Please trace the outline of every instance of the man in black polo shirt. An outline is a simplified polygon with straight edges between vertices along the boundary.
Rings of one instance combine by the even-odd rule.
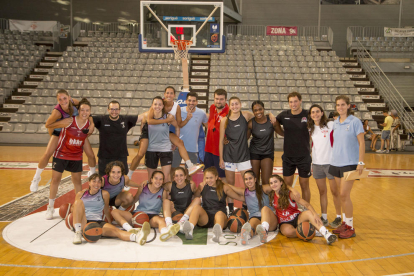
[[[287,185],[293,186],[294,174],[297,168],[299,172],[299,181],[302,193],[302,198],[308,202],[310,202],[311,196],[309,186],[309,178],[311,175],[311,163],[312,161],[310,153],[310,138],[307,124],[308,110],[303,110],[301,106],[302,102],[300,93],[296,92],[291,92],[288,96],[289,107],[292,109],[283,111],[277,116],[276,131],[279,135],[284,136],[284,152],[282,156],[283,164],[283,172],[284,180]],[[283,129],[282,131],[281,125],[283,125]]]
[[[129,130],[142,120],[142,115],[120,115],[121,108],[119,102],[114,100],[109,103],[108,108],[108,115],[103,115],[93,116],[93,119],[95,126],[99,131],[99,144],[98,159],[99,175],[105,175],[105,169],[107,164],[117,160],[123,162],[125,169],[125,174],[128,174],[127,156],[128,158],[127,139],[127,134]]]

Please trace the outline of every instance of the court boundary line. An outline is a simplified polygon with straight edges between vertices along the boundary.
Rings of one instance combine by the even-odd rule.
[[[377,260],[392,258],[402,257],[407,256],[414,255],[414,251],[410,253],[405,253],[396,255],[392,255],[379,257],[368,258],[362,259],[327,262],[311,263],[301,264],[278,265],[260,266],[255,266],[233,267],[202,267],[180,268],[116,268],[110,267],[106,268],[94,267],[96,268],[86,267],[67,267],[49,266],[29,265],[7,264],[1,264],[0,262],[0,267],[32,268],[55,269],[80,270],[110,271],[178,271],[182,270],[186,271],[199,270],[224,270],[247,269],[270,268],[300,267],[305,266],[326,265],[357,262]],[[394,274],[397,275],[412,275],[405,273],[403,274]]]

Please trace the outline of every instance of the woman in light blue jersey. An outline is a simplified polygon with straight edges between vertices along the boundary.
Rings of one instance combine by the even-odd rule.
[[[101,189],[103,185],[102,178],[96,173],[89,177],[89,188],[81,191],[77,193],[75,202],[73,206],[73,220],[75,231],[75,236],[73,242],[75,244],[82,244],[82,230],[87,223],[92,222],[98,222],[102,227],[102,236],[119,238],[124,241],[134,241],[142,245],[146,244],[146,239],[150,231],[150,225],[145,222],[140,232],[135,231],[127,232],[121,230],[109,223],[102,220],[103,212],[108,219],[108,221],[113,221],[109,209],[109,202],[110,196],[108,192]]]
[[[159,216],[163,203],[167,196],[167,193],[164,193],[163,182],[164,184],[164,174],[160,171],[154,171],[151,176],[150,181],[147,185],[140,186],[134,198],[134,203],[138,201],[140,203],[133,212],[117,210],[112,211],[113,218],[127,231],[134,228],[131,227],[133,215],[137,212],[143,212],[147,214],[149,218],[149,222],[151,227],[159,229],[161,241],[166,241],[177,234],[180,228],[179,224],[172,225],[172,224],[167,227],[164,218]]]

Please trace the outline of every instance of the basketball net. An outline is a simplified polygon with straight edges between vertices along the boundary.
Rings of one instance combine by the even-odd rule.
[[[175,55],[175,59],[179,60],[186,59],[188,60],[189,58],[188,53],[190,48],[193,43],[192,41],[188,40],[172,40],[171,43],[172,43],[172,47],[174,51]]]

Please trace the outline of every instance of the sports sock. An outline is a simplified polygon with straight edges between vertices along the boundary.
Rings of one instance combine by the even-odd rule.
[[[171,217],[166,217],[165,220],[167,227],[172,224],[172,220]]]
[[[323,225],[319,230],[319,231],[324,237],[328,232],[328,231]]]
[[[322,218],[325,220],[327,220],[327,214],[322,213]]]
[[[234,203],[228,203],[228,206],[230,213],[234,211]]]
[[[55,207],[54,206],[55,199],[49,199],[49,206]]]
[[[82,229],[81,223],[75,223],[74,227],[76,232],[78,232],[79,230],[79,233]]]
[[[130,168],[128,174],[127,175],[129,178],[130,180],[132,176],[134,172],[135,171]]]
[[[119,205],[118,210],[125,211],[126,209],[124,207],[120,206]]]
[[[184,221],[184,222],[189,220],[189,216],[186,214],[184,214],[180,220],[180,221]]]
[[[161,234],[167,233],[168,232],[168,228],[166,227],[165,227],[161,229]]]
[[[129,238],[131,239],[129,240],[134,242],[136,239],[136,234],[131,234]]]
[[[95,174],[96,172],[96,167],[90,167],[90,170],[91,174]]]
[[[188,160],[184,162],[186,163],[184,164],[186,164],[188,169],[189,169],[195,165],[190,161],[192,160]]]
[[[34,178],[39,178],[40,177],[42,172],[43,172],[44,169],[38,168],[37,167],[36,172]]]
[[[125,222],[127,223],[125,223],[122,225],[123,229],[126,229],[124,230],[128,231],[133,228],[132,227],[129,223]]]
[[[261,223],[265,230],[268,231],[269,231],[269,223],[265,221]]]
[[[345,222],[346,220],[346,218],[345,213],[342,213],[342,218],[343,216],[342,221]]]
[[[353,229],[353,217],[349,218],[346,218],[345,223],[345,224],[349,226]]]
[[[338,218],[341,218],[341,215],[340,214],[335,216]]]

